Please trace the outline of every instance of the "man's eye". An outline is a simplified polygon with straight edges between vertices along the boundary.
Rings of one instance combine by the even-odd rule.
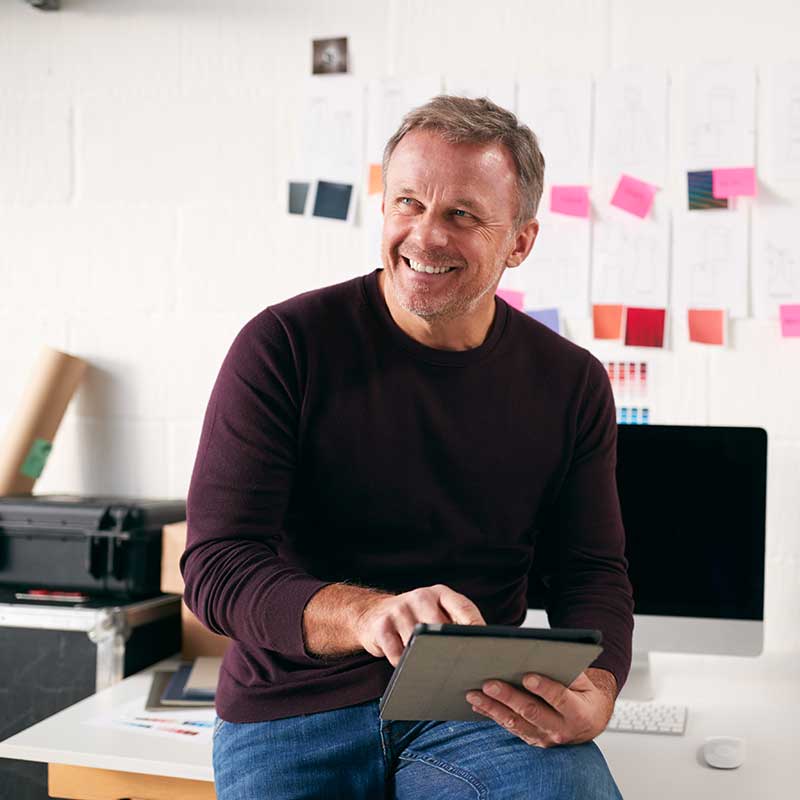
[[[465,211],[461,209],[455,209],[453,212],[454,216],[460,217],[464,217],[468,216],[468,212]]]
[[[406,197],[401,197],[398,202],[402,205],[410,205],[414,202],[413,199]]]

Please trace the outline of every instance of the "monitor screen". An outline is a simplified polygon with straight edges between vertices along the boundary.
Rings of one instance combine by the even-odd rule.
[[[617,482],[626,537],[626,549],[637,614],[755,620],[763,619],[766,486],[766,432],[756,428],[619,425]]]
[[[641,425],[619,425],[617,481],[626,540],[626,550],[637,615],[742,620],[763,620],[766,488],[766,431],[754,428]],[[535,555],[528,596],[530,608],[543,608],[544,593],[538,575]]]

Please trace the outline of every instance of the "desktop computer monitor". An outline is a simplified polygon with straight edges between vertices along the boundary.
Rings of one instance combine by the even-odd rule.
[[[634,659],[623,695],[635,699],[649,699],[653,695],[649,680],[649,651],[660,651],[741,655],[757,655],[762,651],[763,621],[767,438],[765,430],[754,428],[643,425],[619,425],[617,482],[626,540],[626,551],[635,604]],[[528,597],[530,608],[542,609],[544,596],[536,580],[536,558]],[[544,611],[529,611],[525,626],[540,625],[545,621]]]

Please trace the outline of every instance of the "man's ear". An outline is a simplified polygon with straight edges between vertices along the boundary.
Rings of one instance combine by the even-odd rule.
[[[538,221],[534,218],[525,223],[517,232],[514,241],[514,247],[507,257],[506,264],[507,267],[515,267],[520,265],[528,256],[538,235],[539,227]]]

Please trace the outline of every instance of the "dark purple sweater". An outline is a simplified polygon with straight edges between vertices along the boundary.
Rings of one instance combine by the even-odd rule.
[[[210,630],[234,639],[224,658],[216,700],[218,716],[233,722],[261,721],[344,707],[380,697],[391,675],[392,665],[365,652],[331,661],[312,657],[303,646],[302,613],[309,599],[327,583],[349,581],[397,593],[441,582],[472,599],[489,624],[519,625],[525,617],[527,580],[537,539],[555,554],[548,610],[551,626],[599,628],[606,648],[594,665],[612,671],[621,687],[629,670],[632,627],[632,597],[624,556],[624,537],[615,482],[616,426],[612,393],[603,366],[587,352],[497,299],[495,319],[483,344],[469,351],[439,351],[412,340],[394,323],[378,286],[378,272],[299,296],[264,310],[244,326],[227,353],[209,401],[188,497],[188,541],[181,562],[187,605]]]

